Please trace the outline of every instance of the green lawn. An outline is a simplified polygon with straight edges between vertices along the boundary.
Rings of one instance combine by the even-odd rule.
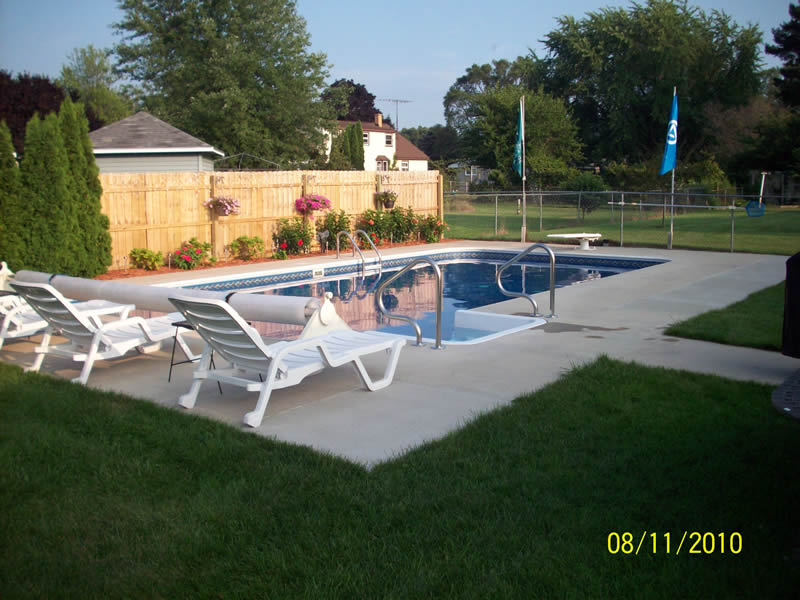
[[[741,210],[735,215],[734,250],[738,252],[748,252],[791,255],[800,250],[800,209],[770,207],[762,218],[749,218]],[[522,217],[516,214],[516,202],[500,202],[498,213],[498,237],[494,236],[495,226],[494,202],[483,203],[445,202],[445,219],[450,228],[446,237],[457,239],[494,239],[519,240]],[[615,208],[613,216],[610,209],[605,205],[585,216],[585,221],[579,220],[575,207],[544,205],[542,219],[543,232],[539,232],[539,216],[538,201],[531,200],[527,209],[528,237],[530,241],[548,241],[547,233],[592,232],[602,233],[604,238],[617,245],[620,240],[620,207]],[[674,235],[673,248],[730,251],[730,215],[728,211],[695,209],[687,214],[676,214],[673,225]],[[669,215],[662,221],[662,210],[640,211],[636,208],[626,208],[624,215],[624,245],[665,247],[669,228]]]
[[[746,299],[719,310],[710,311],[673,325],[664,332],[668,335],[703,340],[725,344],[780,351],[782,346],[782,334],[784,307],[785,284],[781,283],[750,295]]]
[[[482,417],[461,430],[371,471],[307,449],[264,439],[215,422],[0,364],[0,597],[117,598],[428,598],[791,598],[800,586],[800,479],[794,475],[800,460],[800,425],[771,408],[769,386],[622,363],[603,358],[573,370],[552,385]],[[633,543],[609,553],[609,534],[631,532]],[[708,556],[690,532],[707,533]],[[741,535],[741,550],[728,544],[733,533]],[[720,552],[720,533],[726,540],[725,554]],[[684,530],[690,533],[677,555]],[[672,536],[669,555],[664,534]]]

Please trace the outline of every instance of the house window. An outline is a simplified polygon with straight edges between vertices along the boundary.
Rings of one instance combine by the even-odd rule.
[[[400,170],[403,171],[409,171],[409,161],[401,161],[400,166]]]
[[[364,132],[363,135],[363,141],[364,145],[369,145],[369,134],[368,132]]]
[[[388,146],[392,146],[393,144],[393,136],[390,134],[386,134],[385,139],[385,145]]]
[[[377,170],[380,171],[388,171],[388,161],[382,160],[378,160],[377,162],[376,160]]]

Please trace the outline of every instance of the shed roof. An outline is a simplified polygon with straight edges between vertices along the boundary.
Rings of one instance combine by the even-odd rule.
[[[224,156],[223,152],[181,130],[176,128],[144,111],[141,111],[131,116],[89,133],[95,154],[130,153],[158,153],[197,152],[210,153]]]

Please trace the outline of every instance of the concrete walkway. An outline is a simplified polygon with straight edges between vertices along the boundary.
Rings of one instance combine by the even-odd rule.
[[[482,413],[554,381],[573,366],[589,362],[601,354],[623,360],[779,385],[800,367],[800,361],[775,353],[667,337],[662,332],[671,323],[741,300],[753,292],[784,280],[786,257],[778,256],[628,248],[597,248],[591,255],[668,258],[669,263],[557,290],[555,319],[542,327],[473,346],[450,346],[442,350],[405,346],[392,386],[372,394],[359,388],[359,380],[349,367],[323,372],[295,387],[273,392],[262,426],[254,430],[241,425],[242,416],[254,407],[255,395],[225,385],[222,397],[214,384],[205,384],[191,413],[177,406],[177,397],[188,389],[192,368],[187,365],[176,367],[171,383],[167,383],[168,351],[95,364],[89,385],[122,392],[186,412],[221,420],[248,432],[308,446],[368,465],[386,460],[426,441],[437,439]],[[22,365],[31,364],[33,344],[27,341],[10,341],[0,353],[0,361]],[[78,371],[69,361],[48,357],[42,372],[73,378]],[[525,248],[520,243],[454,242],[424,248]],[[526,301],[517,299],[493,305],[486,310],[521,315],[531,307]],[[290,263],[276,262],[228,269],[234,273],[299,266],[310,259],[301,259]],[[175,274],[127,280],[135,283],[163,284],[176,279]],[[207,279],[209,271],[180,274],[180,279]],[[536,297],[541,308],[548,307],[548,293]],[[390,249],[385,256],[416,249]],[[381,357],[366,364],[379,369]],[[556,251],[576,252],[555,246]]]

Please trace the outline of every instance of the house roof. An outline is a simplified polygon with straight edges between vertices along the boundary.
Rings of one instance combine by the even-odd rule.
[[[184,153],[188,152],[209,153],[225,156],[223,152],[151,115],[142,111],[131,116],[89,133],[95,154],[132,153]]]
[[[397,133],[395,129],[384,122],[380,128],[374,121],[361,121],[362,131],[369,132]],[[356,123],[360,121],[340,121],[337,121],[339,129],[344,129],[348,126]]]
[[[397,160],[423,160],[427,161],[431,159],[421,150],[401,134],[397,133],[396,144],[396,154]]]

